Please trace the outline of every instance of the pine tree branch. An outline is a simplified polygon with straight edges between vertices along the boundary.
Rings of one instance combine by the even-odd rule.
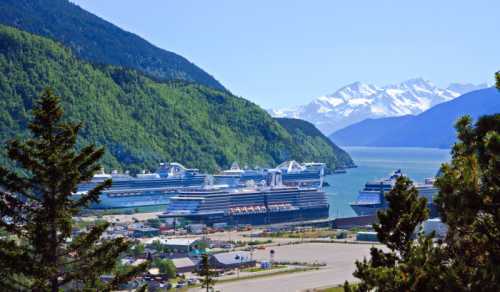
[[[33,188],[32,182],[28,179],[20,176],[14,173],[1,166],[0,167],[0,185],[4,192],[7,192],[15,194],[19,194],[25,197],[35,201],[41,201],[38,197],[30,192]]]
[[[99,165],[94,162],[98,161],[104,154],[104,148],[95,149],[95,145],[89,145],[80,150],[80,152],[77,156],[73,158],[73,166],[77,167],[81,175],[81,180],[85,181],[91,179],[95,171],[99,170]]]
[[[77,252],[86,247],[90,246],[94,243],[97,242],[103,233],[109,225],[109,223],[102,223],[93,227],[89,232],[80,234],[75,238],[73,240],[69,245],[66,253],[61,255],[67,255],[73,252]]]
[[[45,167],[42,165],[42,161],[39,161],[39,159],[37,151],[25,143],[20,142],[15,140],[9,142],[7,149],[8,155],[10,159],[15,161],[20,164],[21,167],[33,173],[40,173],[46,171]]]
[[[77,208],[88,207],[89,204],[93,202],[99,202],[99,196],[103,190],[107,189],[108,188],[112,185],[112,181],[108,178],[107,180],[101,183],[91,190],[87,191],[87,193],[81,195],[81,197],[74,203],[72,204],[73,208]]]
[[[10,274],[8,275],[4,275],[0,274],[0,287],[2,287],[3,291],[21,291],[25,290],[26,291],[30,291],[32,287],[29,284],[16,279],[12,276]],[[23,290],[19,289],[21,288],[25,288]]]
[[[150,263],[149,262],[146,262],[134,267],[128,271],[122,274],[119,274],[115,275],[114,279],[107,285],[106,286],[103,291],[110,291],[118,289],[120,284],[128,281],[132,279],[140,273],[143,272],[149,267]],[[144,288],[147,286],[143,286]]]
[[[104,242],[99,245],[94,247],[90,250],[81,250],[76,254],[74,259],[67,261],[62,265],[66,268],[59,275],[61,279],[61,283],[66,283],[80,279],[84,274],[86,279],[98,278],[101,274],[109,273],[115,265],[114,261],[110,261],[109,259],[115,259],[128,248],[128,244],[122,238]],[[128,279],[138,274],[137,269],[134,269],[126,273],[126,275],[120,275],[115,281],[122,283],[123,279]]]
[[[29,274],[33,272],[37,267],[30,265],[21,265],[18,263],[32,263],[35,261],[31,256],[31,250],[29,249],[20,250],[18,244],[13,240],[8,240],[0,239],[0,257],[2,260],[0,264],[1,270],[3,273],[14,274]]]
[[[28,213],[33,210],[31,207],[25,204],[15,197],[8,193],[0,192],[0,226],[6,227],[10,231],[18,233],[22,228],[22,226],[29,222],[29,218],[26,217]]]

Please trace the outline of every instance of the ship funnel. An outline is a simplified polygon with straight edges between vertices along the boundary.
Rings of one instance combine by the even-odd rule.
[[[214,177],[212,175],[208,175],[205,177],[204,184],[206,186],[213,186],[214,184]]]
[[[269,187],[277,187],[282,186],[282,175],[281,170],[277,169],[270,169],[267,171],[267,175],[266,182]]]

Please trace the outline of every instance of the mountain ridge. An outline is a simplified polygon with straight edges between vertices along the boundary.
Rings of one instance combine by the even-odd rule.
[[[305,105],[289,109],[269,110],[270,114],[275,117],[290,117],[303,119],[314,123],[323,133],[330,134],[340,129],[361,121],[367,118],[375,118],[395,116],[413,115],[418,114],[436,105],[457,97],[463,92],[485,87],[485,84],[474,85],[454,83],[453,87],[456,91],[446,88],[439,88],[429,81],[419,78],[414,78],[399,83],[380,86],[359,82],[355,82],[342,87],[333,93],[319,97]]]
[[[215,78],[185,58],[175,53],[157,47],[135,34],[124,30],[113,24],[81,8],[77,5],[66,0],[1,0],[0,5],[0,23],[53,39],[72,49],[77,56],[91,62],[101,64],[109,64],[136,69],[152,77],[164,80],[182,80],[202,84],[220,90],[227,90]]]
[[[323,148],[327,149],[322,153],[318,154],[317,160],[332,165],[331,161],[332,157],[337,157],[337,159],[344,161],[349,161],[351,162],[343,165],[336,165],[340,168],[353,167],[355,166],[348,154],[334,143],[320,131],[311,123],[303,120],[290,118],[274,118],[279,124],[287,130],[292,136],[293,143],[300,145],[315,144],[319,145],[325,143],[329,144]],[[301,155],[307,157],[306,153]]]
[[[389,147],[421,147],[450,148],[456,139],[454,125],[457,119],[464,115],[470,115],[473,119],[477,119],[481,115],[500,113],[500,92],[495,88],[487,88],[469,92],[454,99],[435,106],[417,115],[411,115],[399,117],[392,117],[376,119],[367,119],[349,126],[333,133],[328,137],[333,141],[343,146],[367,146],[374,147],[378,146]]]
[[[285,160],[316,160],[329,154],[329,167],[353,165],[348,153],[331,148],[328,139],[322,141],[312,138],[302,145],[292,143],[297,139],[262,109],[253,103],[224,91],[202,85],[176,81],[160,82],[136,70],[109,65],[88,63],[75,56],[72,51],[49,39],[0,24],[0,143],[15,137],[26,137],[26,129],[32,107],[44,87],[49,86],[60,96],[68,119],[84,122],[77,145],[92,143],[107,148],[102,164],[109,169],[127,169],[137,172],[143,169],[154,169],[160,161],[178,161],[190,167],[196,167],[206,171],[214,171],[228,167],[234,160],[249,165],[273,166]]]

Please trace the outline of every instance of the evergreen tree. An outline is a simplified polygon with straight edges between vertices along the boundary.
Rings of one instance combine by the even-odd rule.
[[[172,260],[168,259],[157,259],[154,261],[154,265],[158,268],[160,273],[162,274],[166,274],[168,277],[169,278],[175,278],[177,273],[176,272],[176,268]]]
[[[379,214],[380,224],[374,226],[382,243],[386,244],[390,251],[386,253],[379,249],[371,249],[371,259],[356,263],[357,268],[354,274],[362,282],[355,288],[359,291],[500,291],[500,114],[480,117],[474,126],[471,117],[465,116],[456,123],[458,141],[452,149],[452,161],[442,166],[435,185],[439,188],[439,193],[435,201],[443,222],[448,225],[448,232],[443,242],[421,234],[415,240],[411,240],[411,234],[417,225],[426,218],[423,200],[414,196],[416,192],[400,179],[393,190],[388,194],[389,209]],[[496,73],[497,86],[500,90],[500,73]]]
[[[105,223],[98,224],[88,231],[72,238],[73,217],[83,208],[94,202],[98,202],[100,192],[111,185],[111,180],[105,181],[92,190],[77,197],[73,196],[79,183],[90,180],[100,166],[97,161],[104,155],[103,148],[97,149],[92,145],[84,147],[78,152],[75,148],[76,138],[82,124],[63,121],[63,111],[60,104],[60,99],[48,89],[43,92],[33,111],[34,118],[29,125],[32,134],[27,141],[14,140],[8,143],[7,148],[8,157],[15,162],[18,170],[13,170],[0,165],[0,227],[7,232],[7,236],[0,238],[0,286],[5,290],[57,291],[65,286],[79,289],[100,287],[103,291],[111,290],[132,277],[146,266],[142,265],[121,274],[115,275],[114,279],[105,285],[100,281],[99,277],[113,270],[118,256],[128,248],[129,242],[121,238],[108,241],[99,239],[109,224]]]
[[[452,265],[451,266],[464,284],[466,291],[500,291],[500,114],[480,117],[473,128],[470,117],[463,117],[457,124],[459,142],[454,147],[452,153],[452,162],[443,166],[441,170],[442,174],[438,179],[436,183],[440,190],[438,197],[436,201],[444,222],[448,225],[449,229],[445,241]]]
[[[456,125],[458,141],[452,151],[452,161],[441,168],[441,174],[436,183],[440,190],[436,203],[440,211],[443,222],[447,224],[449,228],[445,241],[451,264],[450,268],[455,272],[462,284],[464,291],[500,291],[500,114],[480,117],[473,127],[471,117],[467,116],[460,119]],[[500,91],[500,72],[496,73],[497,87]]]
[[[201,284],[202,284],[201,288],[206,288],[206,291],[208,292],[213,289],[215,282],[214,277],[216,273],[213,271],[210,265],[209,259],[209,255],[207,254],[203,254],[202,259],[198,268],[197,272],[199,276],[202,276]]]
[[[500,89],[500,71],[499,71],[498,72],[497,71],[495,75],[496,79],[496,87]]]
[[[420,224],[428,217],[427,200],[418,196],[418,192],[411,181],[406,177],[402,176],[398,178],[394,187],[386,196],[389,205],[387,210],[378,212],[379,223],[374,225],[373,227],[377,233],[379,240],[387,246],[389,251],[385,252],[381,249],[373,247],[371,250],[371,259],[356,263],[357,268],[354,275],[362,280],[357,289],[359,291],[368,291],[374,289],[381,291],[395,291],[408,289],[408,285],[410,285],[412,275],[409,270],[399,269],[406,263],[411,260],[412,253],[416,248],[413,242],[412,238],[417,227]],[[343,287],[347,287],[347,282]]]
[[[398,252],[402,258],[406,258],[411,246],[413,233],[419,224],[428,218],[427,200],[423,197],[419,197],[418,192],[410,179],[404,176],[399,176],[394,187],[385,197],[389,204],[389,208],[378,213],[379,224],[374,224],[374,229],[377,233],[379,240],[386,245],[392,251]]]
[[[352,292],[351,286],[350,285],[348,281],[345,281],[343,285],[343,288],[344,292]]]

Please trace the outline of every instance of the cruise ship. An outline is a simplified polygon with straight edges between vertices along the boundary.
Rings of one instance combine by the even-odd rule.
[[[366,183],[363,190],[360,191],[356,200],[350,204],[351,207],[358,216],[369,215],[376,215],[378,210],[384,209],[388,207],[388,203],[385,199],[385,194],[391,190],[394,186],[398,177],[403,176],[402,170],[395,170],[388,178],[372,181]],[[419,182],[413,183],[418,191],[420,196],[427,198],[429,208],[431,217],[437,217],[437,211],[433,203],[433,197],[438,194],[438,189],[433,184],[435,180],[430,178],[423,181],[425,182]]]
[[[165,213],[158,217],[165,219],[181,218],[194,223],[212,224],[225,222],[231,225],[246,224],[256,225],[327,218],[329,214],[329,207],[325,194],[320,188],[283,185],[282,179],[283,175],[281,169],[267,170],[265,186],[249,186],[238,188],[223,188],[203,189],[192,191],[182,191],[177,195],[172,197]]]
[[[275,168],[281,170],[282,179],[282,183],[287,186],[312,187],[321,187],[323,183],[323,179],[325,170],[325,163],[310,162],[301,164],[293,160],[284,162]],[[213,176],[215,184],[222,185],[227,185],[230,187],[241,187],[253,183],[258,184],[265,181],[268,173],[268,169],[241,169],[237,163],[233,163],[231,168]]]
[[[93,204],[89,207],[95,209],[126,208],[169,204],[169,198],[182,189],[191,188],[200,188],[205,182],[208,176],[200,173],[197,169],[189,169],[178,163],[161,163],[158,169],[153,173],[148,173],[144,172],[134,177],[127,174],[120,174],[115,171],[110,174],[100,173],[95,175],[91,181],[80,185],[75,197],[92,189],[98,184],[108,179],[112,179],[112,186],[108,189],[102,192],[100,196],[100,202]]]

